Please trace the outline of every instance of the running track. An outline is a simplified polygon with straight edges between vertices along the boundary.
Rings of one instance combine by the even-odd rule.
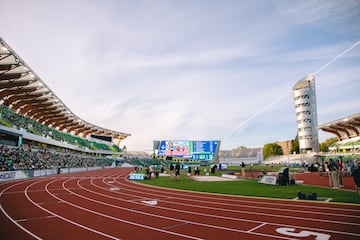
[[[360,205],[306,202],[286,200],[278,200],[209,194],[163,189],[140,184],[126,180],[126,176],[131,172],[133,168],[114,168],[103,170],[62,175],[18,181],[0,183],[0,238],[6,240],[17,239],[76,240],[105,239],[150,240],[203,239],[226,240],[237,239],[317,239],[321,240],[330,239],[360,239]]]

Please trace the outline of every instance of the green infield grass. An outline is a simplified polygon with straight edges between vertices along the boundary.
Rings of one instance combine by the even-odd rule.
[[[288,199],[295,199],[300,191],[306,194],[306,196],[311,192],[316,193],[318,199],[327,198],[331,198],[331,202],[354,203],[360,203],[360,197],[356,192],[345,190],[327,188],[314,186],[293,184],[284,186],[263,184],[258,183],[257,179],[240,179],[235,181],[213,182],[203,182],[194,180],[182,173],[179,181],[174,180],[167,176],[157,178],[153,178],[150,180],[141,181],[140,183],[147,184],[160,187],[180,189],[194,191],[214,193],[261,197]]]

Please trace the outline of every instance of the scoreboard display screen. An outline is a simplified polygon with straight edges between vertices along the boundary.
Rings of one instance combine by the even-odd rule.
[[[198,160],[209,161],[213,160],[218,153],[220,145],[220,141],[216,140],[203,140],[199,141],[181,140],[161,140],[159,144],[158,152],[158,156],[167,156],[183,158],[193,160]]]

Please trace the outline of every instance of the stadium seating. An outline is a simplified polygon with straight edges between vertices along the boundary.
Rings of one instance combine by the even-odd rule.
[[[64,142],[80,147],[95,150],[106,150],[116,152],[121,152],[118,146],[114,145],[109,145],[102,143],[90,141],[86,139],[71,135],[57,130],[41,124],[35,121],[24,116],[18,114],[14,112],[5,105],[0,105],[0,120],[1,118],[0,124],[9,127],[13,127],[17,129],[22,130],[41,136],[55,140],[60,142]]]
[[[60,168],[78,168],[85,167],[104,166],[102,167],[111,166],[114,160],[104,157],[81,153],[64,149],[52,148],[50,147],[42,148],[35,146],[24,145],[20,147],[15,147],[3,145],[0,145],[0,171],[29,170]]]
[[[262,148],[236,148],[238,149],[226,150],[220,150],[219,153],[219,163],[227,164],[229,166],[238,166],[243,162],[247,164],[254,163],[258,163],[262,161],[263,161],[263,157]]]

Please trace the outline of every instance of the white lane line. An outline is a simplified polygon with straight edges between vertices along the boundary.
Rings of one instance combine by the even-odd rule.
[[[236,221],[242,221],[263,224],[261,223],[265,223],[269,225],[278,226],[300,227],[301,228],[313,230],[315,231],[321,229],[306,226],[282,224],[274,223],[270,222],[266,222],[255,220],[236,218],[227,217],[215,215],[205,214],[194,212],[182,211],[184,210],[163,207],[159,206],[154,206],[154,207],[166,210],[183,212],[188,214],[199,215],[217,218],[230,219]],[[212,210],[218,210],[217,208],[209,207],[205,207],[200,204],[196,204],[196,205],[180,203],[173,201],[170,202],[162,199],[162,203],[168,203],[172,204],[192,207],[209,209]],[[360,234],[345,232],[327,229],[322,229],[322,230],[335,233],[356,236],[360,236]],[[323,220],[325,222],[340,224],[353,225],[360,225],[360,224],[356,223],[342,222],[338,222],[327,220]],[[248,214],[251,212],[241,211],[230,209],[221,208],[221,211],[236,212]],[[315,221],[315,219],[291,217],[287,217],[289,218],[298,219],[302,219],[308,221]],[[140,191],[130,190],[130,192],[136,192],[140,194],[146,194],[144,191]],[[127,194],[123,192],[121,196],[127,195],[133,197],[136,195],[131,194]],[[264,215],[263,213],[250,213],[253,214],[260,215]],[[96,187],[106,190],[107,189],[93,185]],[[111,196],[105,195],[109,198],[113,198]],[[154,194],[146,193],[148,195],[152,195]],[[207,203],[209,202],[201,201],[203,203]],[[276,216],[270,214],[269,216]],[[240,206],[238,205],[232,205],[233,206]],[[190,194],[194,196],[194,193]],[[184,198],[190,201],[190,199]],[[318,219],[317,219],[317,221],[322,221]],[[127,191],[129,190],[124,187]],[[275,215],[278,216],[283,216],[281,215]],[[126,201],[125,199],[121,201]],[[159,191],[156,193],[159,194]],[[215,204],[215,202],[211,202]],[[124,185],[126,184],[121,184]],[[119,198],[114,198],[117,199]]]
[[[103,217],[113,220],[125,223],[139,227],[148,229],[160,232],[171,235],[179,236],[185,238],[197,240],[204,240],[204,239],[187,235],[168,231],[142,224],[136,223],[132,221],[128,221],[123,219],[121,219],[108,215],[86,208],[82,207],[77,204],[74,204],[63,199],[61,199],[49,192],[49,194],[58,199],[61,200],[67,204],[74,207]],[[99,203],[102,205],[108,205],[108,204],[92,199],[83,196],[74,192],[72,192],[73,194],[82,198],[90,201]],[[121,209],[138,213],[142,213],[140,211],[132,210],[127,209],[119,206],[118,205],[117,208]],[[66,191],[68,189],[64,186],[67,181],[64,181],[62,185]],[[115,207],[117,207],[113,205],[112,205],[110,205]]]
[[[238,207],[240,204],[231,204],[220,202],[211,201],[212,204],[215,205],[217,204],[221,206],[221,209],[224,209],[224,211],[243,213],[257,215],[262,215],[275,216],[279,218],[302,219],[313,221],[321,221],[334,223],[338,223],[338,221],[323,220],[315,218],[306,218],[298,217],[287,214],[278,214],[276,215],[272,214],[268,214],[261,212],[254,212],[246,210],[234,210],[230,209],[230,210],[224,208],[225,206]],[[360,218],[360,214],[355,213],[351,215],[347,214],[337,214],[326,212],[312,212],[312,214],[331,216],[342,217]],[[203,208],[202,203],[208,204],[210,201],[200,200],[191,199],[194,194],[188,195],[182,194],[177,198],[181,199],[185,199],[189,202],[192,201],[200,204],[195,205]],[[268,210],[272,210],[275,208],[252,206],[258,202],[254,201],[248,205],[241,205],[247,208],[255,209]],[[152,193],[146,192],[142,188],[142,191],[132,190],[124,187],[123,195],[126,195],[126,191],[139,193],[143,195],[153,195]],[[309,211],[305,211],[294,209],[281,209],[281,211],[295,213],[300,213],[309,214]],[[343,224],[348,224],[352,225],[355,224],[360,226],[360,224],[355,223],[341,222]],[[170,203],[185,205],[180,203],[175,203],[172,200]],[[127,184],[118,183],[125,186]],[[160,194],[158,189],[156,194]],[[212,200],[216,198],[210,198]],[[163,201],[166,202],[166,200]],[[276,208],[279,209],[279,207]]]
[[[31,186],[35,184],[35,183],[31,184],[25,189],[25,195],[30,202],[39,208],[43,210],[51,215],[55,216],[65,221],[74,225],[92,232],[115,240],[121,240],[121,239],[104,233],[85,226],[83,225],[68,219],[49,210],[41,206],[33,201],[29,196],[27,192],[27,191]],[[60,179],[56,179],[47,183],[45,187],[46,191],[51,195],[48,191],[48,189],[47,188],[49,184],[58,180]],[[58,198],[53,195],[53,196],[61,201],[62,200]]]
[[[111,196],[106,195],[97,193],[98,192],[93,192],[99,195],[103,195],[109,198],[112,198],[120,200],[119,198],[115,198]],[[93,180],[95,179],[91,179],[92,183],[95,187],[108,191],[106,188],[99,187],[95,185],[94,185]],[[359,234],[345,233],[342,234],[346,234],[356,236],[360,236]],[[269,223],[272,225],[280,225],[281,227],[281,224],[275,224]],[[133,197],[136,195],[125,194]],[[310,229],[306,227],[301,227],[301,228],[305,228]],[[159,194],[158,190],[157,189],[157,194]],[[145,190],[145,188],[142,188],[142,190]],[[334,232],[340,233],[342,232],[338,232],[336,231]],[[144,192],[140,192],[143,194],[144,194]],[[349,211],[349,209],[345,209],[348,211]],[[151,195],[149,192],[148,195]],[[126,200],[122,200],[120,201],[124,201]],[[126,185],[127,187],[129,186],[127,185]],[[272,235],[273,237],[275,236],[273,235]],[[278,204],[281,205],[283,204]],[[345,215],[348,216],[350,215]],[[262,223],[265,224],[267,223]],[[85,190],[87,190],[86,188]],[[219,204],[221,204],[220,202]],[[321,209],[323,209],[322,207]]]
[[[50,215],[47,216],[39,217],[28,218],[15,220],[17,222],[23,222],[37,220],[41,220],[50,218],[54,218],[56,216]]]
[[[181,224],[172,225],[172,226],[163,227],[161,228],[166,230],[175,228],[183,226],[189,224],[187,223],[179,223]]]
[[[40,205],[49,204],[55,204],[64,203],[61,201],[54,201],[50,202],[38,202],[36,203]]]
[[[315,206],[301,206],[301,205],[281,203],[281,201],[271,200],[277,202],[277,203],[257,201],[252,200],[251,202],[248,200],[230,199],[226,201],[239,203],[237,205],[231,204],[224,204],[232,206],[240,206],[239,202],[251,203],[252,204],[257,204],[282,206],[295,207],[295,209],[287,210],[285,211],[295,212],[299,212],[299,207],[302,208],[326,210],[330,210],[343,211],[350,213],[348,214],[340,214],[325,212],[320,213],[316,212],[317,214],[326,215],[339,216],[359,218],[360,216],[356,213],[360,211],[356,209],[343,208],[339,208],[337,204],[331,204],[331,207]],[[137,189],[141,189],[141,191],[134,191],[139,193],[143,195],[137,197],[144,197],[143,194],[152,195],[156,194],[158,195],[163,193],[168,194],[165,188],[161,193],[158,188],[150,192],[155,192],[152,194],[147,192],[148,190],[147,185],[142,187],[136,187]],[[185,194],[176,194],[174,193],[170,195],[181,195],[182,199],[186,199],[190,201],[194,197],[193,193]],[[340,234],[351,235],[356,236],[360,236],[360,234],[344,232],[333,230],[326,229],[323,231],[328,231]],[[223,201],[223,199],[219,199],[219,197],[213,197],[205,196],[199,192],[195,197],[205,199],[213,199]],[[122,186],[127,186],[123,189],[133,192],[133,190],[129,190],[129,186],[131,188],[136,185],[123,184],[116,179],[115,181]],[[294,226],[307,229],[319,230],[320,229],[302,226]],[[281,224],[273,223],[269,222],[264,223],[276,226],[284,226]],[[355,223],[347,222],[344,224],[354,225],[358,225],[357,220]],[[127,195],[133,197],[136,195],[132,194],[127,194],[123,192],[121,196]],[[205,203],[210,202],[214,203],[214,201],[201,201]],[[154,206],[157,208],[166,209],[166,208],[158,206]],[[223,206],[224,202],[220,202],[216,204],[220,204]],[[256,207],[259,208],[272,209],[274,208]],[[103,188],[97,186],[93,184],[95,187],[103,189]],[[300,212],[308,213],[308,211],[302,211]],[[247,219],[243,219],[243,221],[250,221]],[[109,198],[114,198],[110,196],[106,196]],[[313,220],[308,218],[304,220]],[[173,202],[168,203],[179,204]],[[179,200],[179,197],[174,197],[175,199],[178,198]],[[228,210],[232,212],[235,210]],[[127,180],[126,183],[130,183]],[[200,205],[196,205],[197,208]],[[352,211],[352,215],[348,215],[351,213]],[[165,203],[166,201],[161,200]],[[119,199],[118,197],[114,199]],[[260,221],[256,221],[260,223]]]
[[[244,205],[234,204],[218,203],[211,200],[211,204],[216,205],[216,204],[221,205],[221,210],[225,212],[244,214],[258,215],[263,216],[276,217],[280,219],[284,218],[289,219],[301,220],[319,222],[332,223],[336,224],[340,224],[355,226],[360,226],[360,223],[348,222],[341,222],[337,221],[320,219],[314,218],[302,217],[298,217],[290,215],[272,214],[260,212],[255,211],[255,212],[248,211],[242,210],[228,209],[224,208],[227,206],[236,207]],[[162,200],[162,203],[167,203],[184,206],[200,208],[205,209],[215,210],[218,208],[204,206],[203,204],[208,204],[210,201],[196,200],[192,200],[190,194],[185,197],[183,193],[181,198],[177,199],[186,199],[186,201],[191,202],[191,201],[196,203],[195,205],[173,201]],[[126,191],[133,192],[144,195],[144,194],[152,196],[153,194],[144,192],[144,188],[142,191],[133,190],[129,190],[127,187],[123,187],[124,191],[123,190],[122,195],[135,196],[134,194],[127,194]],[[261,209],[272,210],[275,208],[262,208]],[[346,217],[355,217],[352,215],[346,215]],[[291,212],[302,212],[300,211],[292,210]],[[192,192],[191,196],[195,195]],[[337,217],[341,214],[336,214]],[[303,212],[307,214],[310,212]],[[329,215],[331,214],[322,213],[324,214]],[[159,195],[159,189],[157,193]],[[357,218],[360,216],[354,216]],[[121,183],[120,183],[122,185],[126,185]],[[250,206],[245,206],[248,207]]]
[[[141,202],[146,204],[147,205],[151,205],[152,206],[157,205],[158,201],[156,200],[144,200],[146,201],[141,201]]]
[[[92,199],[73,192],[73,194],[90,201],[98,203],[101,205],[109,206],[114,208],[123,210],[136,213],[142,215],[150,216],[155,218],[160,218],[173,221],[177,221],[181,223],[191,224],[196,226],[200,226],[213,229],[218,229],[228,231],[230,232],[247,233],[245,230],[241,230],[227,227],[217,226],[212,224],[202,223],[190,221],[183,219],[174,218],[156,214],[149,213],[132,209],[110,204]],[[78,184],[80,180],[77,182],[79,187],[83,188],[85,191],[92,192],[98,195],[108,197],[110,196],[102,194],[90,190],[85,188]],[[274,235],[267,234],[261,233],[251,233],[252,235],[256,235],[270,237],[274,237]],[[278,237],[276,238],[287,239],[289,238],[283,237]],[[128,202],[125,200],[117,199],[121,201]],[[203,215],[209,216],[211,215],[204,214]],[[231,219],[236,220],[236,217]],[[100,188],[106,190],[108,190],[105,188]],[[169,232],[173,235],[175,233]],[[141,203],[134,203],[137,204],[143,204]],[[159,229],[155,229],[155,230],[160,231]],[[172,210],[176,211],[178,210],[174,209]],[[97,187],[96,185],[93,186]],[[157,206],[152,206],[155,207]],[[188,213],[190,212],[185,212]]]
[[[343,234],[347,235],[360,236],[359,234],[353,233],[344,232],[326,229],[323,231],[330,231],[336,233]],[[153,195],[155,194],[145,193],[147,189],[143,187],[144,188],[139,188],[143,191],[136,191],[134,192],[139,192],[141,194]],[[253,221],[246,219],[234,219],[237,221],[245,221],[252,222],[263,223],[265,222],[257,221]],[[320,230],[311,227],[301,226],[294,226],[296,227],[300,227],[305,229]],[[285,226],[282,224],[273,223],[269,222],[266,222],[266,224],[268,224],[276,226]],[[186,195],[185,194],[181,194],[181,196],[186,196],[190,198],[184,198],[191,200],[191,197],[193,197],[193,193]],[[129,185],[124,184],[120,183],[117,181],[120,185],[127,186],[123,189],[128,190]],[[127,194],[123,192],[121,196],[127,195],[132,197],[136,196],[134,195]],[[159,189],[156,189],[156,194],[158,195],[160,194]],[[106,188],[99,187],[93,184],[96,187],[101,189],[106,190]],[[211,197],[207,197],[209,198],[218,200],[220,198]],[[156,208],[167,209],[162,207],[156,206]],[[104,195],[109,198],[113,198],[112,196]],[[177,204],[179,203],[175,203],[173,201],[168,203]],[[238,206],[240,205],[236,205],[232,204],[232,206]],[[346,209],[347,211],[351,211],[351,209]],[[286,205],[290,205],[292,206],[294,204],[287,204]],[[348,223],[346,224],[353,225],[352,223]],[[202,196],[198,198],[206,198]],[[227,210],[232,212],[235,210]],[[351,215],[343,215],[348,217]],[[308,218],[307,218],[306,220],[313,220]],[[189,206],[196,206],[194,205],[186,205]],[[236,200],[229,200],[233,202]],[[197,208],[200,205],[196,205]],[[322,206],[321,209],[325,209]],[[183,210],[179,210],[180,213]],[[290,210],[294,212],[296,211],[294,210]],[[285,205],[285,204],[278,204],[281,205]],[[341,215],[339,214],[333,214],[336,215]],[[215,217],[220,217],[218,216],[212,216]],[[120,199],[118,198],[114,198],[115,199]],[[197,214],[195,213],[190,213],[193,214]],[[93,178],[91,181],[93,182]],[[135,191],[129,190],[133,192]],[[221,204],[223,203],[219,203],[217,204]],[[183,204],[181,205],[185,205],[187,204]],[[274,205],[274,203],[271,204]],[[124,201],[126,200],[121,200]],[[164,202],[166,201],[161,201]],[[201,201],[204,202],[206,201]],[[173,210],[175,209],[170,209]],[[188,213],[190,212],[185,212]]]
[[[11,194],[22,194],[25,192],[23,191],[10,191],[5,193],[4,194],[4,195]],[[38,189],[34,190],[30,190],[27,192],[31,193],[40,192],[45,192],[45,190],[43,189]],[[57,191],[64,191],[64,189],[56,188],[50,190]],[[76,190],[76,188],[73,189]],[[44,180],[45,182],[45,179]]]
[[[340,214],[340,216],[350,216],[360,218],[360,209],[339,208],[338,205],[342,205],[335,203],[330,204],[318,202],[324,206],[299,205],[291,203],[282,203],[282,200],[271,199],[272,202],[256,201],[255,197],[250,200],[239,199],[242,198],[248,198],[243,196],[233,196],[232,199],[227,198],[226,201],[229,202],[234,202],[236,207],[240,203],[246,203],[248,208],[265,209],[273,209],[274,205],[277,208],[284,206],[285,207],[292,207],[292,209],[282,209],[283,211],[298,212],[302,212],[307,213],[310,211],[317,214],[324,214],[328,215],[331,214],[337,217],[337,214],[333,214],[328,211],[350,212],[352,215],[346,215]],[[204,202],[215,201],[221,199],[218,197],[208,196],[212,193],[199,193],[195,195],[184,192],[178,192],[175,190],[171,189],[167,193],[167,195],[171,195],[177,198],[184,198],[195,201],[202,201],[193,199],[204,199]],[[145,190],[151,195],[150,191],[154,194],[158,194],[160,188],[155,188],[152,186],[126,181],[126,183],[130,183],[132,184],[127,184],[116,181],[118,184],[126,186],[127,191],[130,188],[139,189],[143,191]],[[269,205],[272,207],[268,208],[258,206],[252,206],[255,204],[265,205]],[[325,212],[327,213],[321,212],[317,213],[318,209],[325,210],[330,210]],[[220,203],[218,204],[231,206],[234,204],[224,203]],[[300,210],[300,208],[305,208],[305,210]],[[287,201],[291,202],[291,198]],[[328,205],[330,207],[324,207]],[[353,204],[354,206],[357,204]],[[313,209],[315,210],[308,210]],[[276,201],[276,203],[273,202]]]
[[[249,231],[249,233],[254,231],[258,229],[267,224],[268,223],[263,223],[247,231],[248,233]]]
[[[42,238],[41,238],[21,225],[8,214],[3,207],[1,203],[0,206],[0,208],[1,210],[8,219],[15,224],[15,225],[28,234],[38,240],[42,240]],[[18,182],[17,184],[11,185],[3,190],[0,194],[0,200],[2,196],[4,192],[5,192],[9,189],[18,185],[22,184],[24,182]]]

